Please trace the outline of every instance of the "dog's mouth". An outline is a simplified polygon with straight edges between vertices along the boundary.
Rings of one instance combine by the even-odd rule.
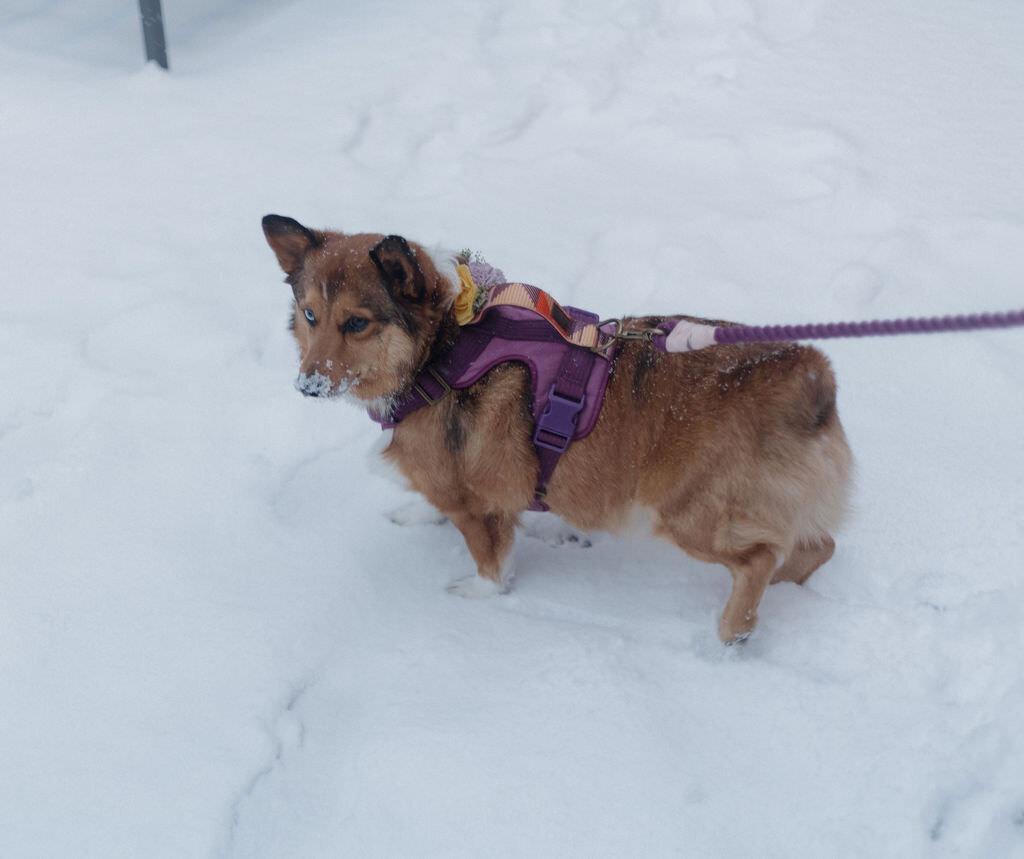
[[[335,397],[343,395],[349,392],[351,388],[358,384],[358,377],[350,377],[343,379],[336,383],[332,382],[330,377],[319,372],[308,373],[300,373],[294,383],[297,390],[305,396],[310,397]]]

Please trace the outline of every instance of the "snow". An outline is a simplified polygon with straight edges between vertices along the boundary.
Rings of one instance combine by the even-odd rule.
[[[424,243],[473,248],[510,274],[601,314],[672,312],[771,324],[1019,309],[1024,262],[1024,7],[1008,3],[758,0],[363,3],[165,0],[171,74],[143,66],[136,5],[112,0],[12,0],[0,12],[0,178],[4,289],[0,347],[0,857],[365,856],[1024,856],[1024,334],[1021,330],[827,343],[840,383],[840,411],[858,462],[856,505],[832,561],[805,585],[770,588],[756,635],[742,648],[723,649],[714,634],[729,575],[648,540],[596,534],[568,543],[553,520],[531,516],[515,547],[516,583],[507,596],[463,601],[443,587],[473,568],[460,536],[408,507],[412,497],[372,471],[377,428],[351,404],[312,402],[295,394],[296,356],[285,327],[290,295],[258,226],[261,215],[278,211],[312,226],[401,233]]]

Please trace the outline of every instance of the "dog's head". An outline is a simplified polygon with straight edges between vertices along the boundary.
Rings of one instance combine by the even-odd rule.
[[[296,387],[307,396],[334,396],[346,394],[367,405],[380,406],[405,392],[428,357],[441,330],[454,320],[450,309],[455,295],[454,281],[440,271],[426,250],[395,235],[347,234],[310,230],[291,218],[271,214],[263,218],[263,231],[295,293],[291,328],[298,342],[301,362]]]

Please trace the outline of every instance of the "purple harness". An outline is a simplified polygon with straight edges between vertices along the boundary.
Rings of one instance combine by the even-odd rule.
[[[543,511],[549,510],[544,500],[548,483],[561,456],[573,440],[583,438],[592,431],[602,404],[609,376],[615,343],[600,353],[566,341],[542,315],[528,308],[508,305],[499,305],[487,309],[479,320],[461,328],[459,337],[448,353],[419,372],[409,393],[396,403],[387,416],[370,411],[370,417],[386,429],[394,427],[415,410],[435,403],[451,390],[470,387],[501,362],[520,361],[530,369],[533,398],[534,444],[540,462],[534,498],[529,509]],[[599,320],[596,314],[563,305],[572,322],[571,333],[586,325],[596,325]]]

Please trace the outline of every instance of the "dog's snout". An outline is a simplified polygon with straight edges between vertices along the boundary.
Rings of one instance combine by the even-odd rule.
[[[331,385],[330,379],[317,371],[311,374],[301,373],[297,378],[295,382],[295,386],[304,396],[313,397],[318,397],[327,395],[330,391]]]

